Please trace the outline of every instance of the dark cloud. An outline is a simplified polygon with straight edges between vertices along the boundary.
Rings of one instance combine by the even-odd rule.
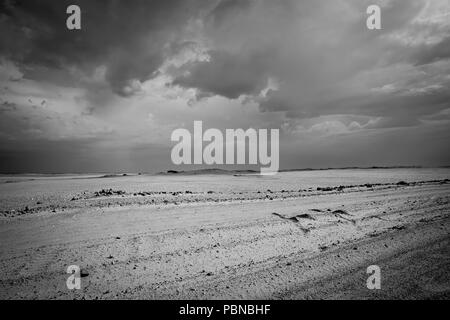
[[[443,39],[437,43],[432,45],[425,45],[415,50],[417,51],[412,55],[412,60],[417,65],[422,65],[432,63],[437,61],[450,59],[450,36]]]
[[[22,65],[64,69],[76,67],[90,74],[95,67],[102,65],[106,66],[106,79],[117,94],[128,95],[134,91],[126,89],[132,80],[144,81],[152,77],[164,60],[171,42],[177,41],[183,27],[199,10],[199,1],[184,0],[152,1],[137,0],[131,1],[108,1],[68,0],[54,1],[50,0],[36,1],[28,0],[18,1],[11,0],[2,2],[2,12],[0,16],[0,55]],[[80,5],[82,15],[82,29],[78,31],[71,31],[66,28],[66,8],[72,4]]]
[[[206,19],[208,23],[212,24],[216,28],[221,26],[226,23],[227,19],[233,18],[238,15],[243,14],[251,7],[252,0],[223,0],[218,3],[211,12],[207,15]]]
[[[0,0],[0,159],[3,171],[72,171],[157,170],[152,167],[156,162],[163,171],[167,166],[170,131],[178,127],[189,127],[193,120],[203,120],[207,126],[221,128],[246,127],[281,128],[281,162],[285,167],[408,164],[427,163],[442,164],[450,159],[448,150],[450,97],[450,25],[444,11],[448,6],[447,0],[326,0],[163,0],[95,0]],[[66,30],[66,7],[77,3],[82,9],[82,31]],[[366,29],[366,7],[378,3],[382,8],[382,30]],[[165,147],[154,146],[159,139]]]
[[[192,62],[187,66],[184,67],[190,72],[174,79],[173,84],[189,88],[197,88],[205,94],[217,94],[232,99],[238,98],[241,94],[257,94],[267,86],[267,66],[270,65],[271,52],[253,52],[247,55],[243,54],[237,56],[227,52],[219,51],[209,51],[209,61]]]
[[[150,144],[133,146],[129,150],[122,147],[108,148],[101,148],[96,145],[101,139],[83,139],[58,141],[40,140],[22,140],[19,146],[16,141],[3,141],[0,150],[0,173],[78,173],[107,172],[150,172],[154,173],[165,170],[167,166],[167,158],[166,154],[170,154],[170,148]]]
[[[197,89],[208,97],[215,94],[234,99],[242,95],[252,95],[262,111],[283,111],[290,117],[304,118],[336,114],[353,114],[373,116],[388,119],[380,122],[381,127],[394,126],[417,125],[419,117],[448,108],[450,82],[441,76],[449,67],[439,70],[432,68],[418,68],[419,66],[447,60],[450,54],[448,27],[442,26],[437,27],[435,22],[413,22],[427,8],[426,1],[339,1],[330,3],[326,1],[238,1],[228,0],[220,3],[205,19],[205,32],[213,48],[209,53],[210,60],[192,63],[184,67],[189,71],[175,78],[174,84]],[[382,6],[382,30],[374,31],[366,29],[366,7],[373,2]],[[258,96],[270,77],[278,82],[278,88],[268,90],[264,97]],[[395,91],[375,93],[376,88],[390,85],[396,86]],[[425,40],[430,36],[441,38],[436,44],[428,44]],[[395,73],[394,66],[410,66]]]

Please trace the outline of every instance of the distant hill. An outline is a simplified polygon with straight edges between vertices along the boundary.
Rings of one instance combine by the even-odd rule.
[[[209,169],[205,169],[191,170],[185,171],[169,170],[165,172],[161,172],[157,174],[159,175],[212,175],[225,175],[254,174],[258,174],[259,172],[260,171],[250,170],[228,170],[213,168]]]
[[[214,168],[208,169],[184,170],[170,170],[163,172],[156,173],[159,175],[239,175],[254,174],[258,174],[261,172],[258,170],[229,170]],[[288,169],[279,170],[279,172],[286,172],[309,171],[334,170],[338,170],[373,169],[401,169],[424,168],[421,166],[374,166],[370,167],[355,167],[317,168]]]

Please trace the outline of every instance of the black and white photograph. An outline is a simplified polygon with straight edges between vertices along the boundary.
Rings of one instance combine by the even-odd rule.
[[[189,301],[174,309],[172,314],[212,318],[216,315],[274,315],[273,301],[326,300],[449,300],[450,289],[450,0],[0,0],[0,300],[106,300]],[[231,301],[216,309],[200,302]]]

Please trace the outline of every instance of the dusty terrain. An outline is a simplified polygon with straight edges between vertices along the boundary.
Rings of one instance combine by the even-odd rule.
[[[281,173],[274,178],[247,176],[146,177],[136,176],[102,178],[86,176],[78,177],[3,177],[0,186],[0,299],[215,299],[406,299],[425,298],[448,299],[450,295],[450,169],[435,171],[382,171],[336,171],[313,173]],[[66,285],[68,265],[79,265],[83,271],[81,290],[68,290]],[[369,290],[366,286],[366,268],[370,265],[381,266],[381,290]]]

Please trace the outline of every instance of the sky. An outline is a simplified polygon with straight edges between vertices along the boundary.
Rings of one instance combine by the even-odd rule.
[[[185,128],[192,131],[194,120],[203,120],[203,128],[234,129],[280,129],[280,169],[362,166],[383,166],[406,165],[441,166],[450,164],[450,0],[283,0],[279,1],[261,0],[132,0],[128,1],[0,0],[0,173],[155,172],[179,168],[171,163],[170,152],[175,143],[169,140],[174,129]],[[370,30],[366,27],[367,7],[375,3],[381,7],[381,30]],[[81,8],[81,30],[68,30],[66,8],[74,3]]]

